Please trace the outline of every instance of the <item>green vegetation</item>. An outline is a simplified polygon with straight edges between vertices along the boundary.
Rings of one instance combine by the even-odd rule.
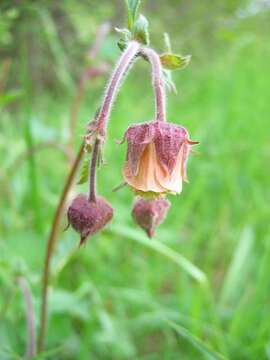
[[[247,17],[236,17],[237,8],[246,8],[245,2],[229,1],[223,9],[216,0],[210,10],[201,5],[188,6],[182,24],[177,12],[185,8],[173,0],[166,2],[149,2],[143,10],[150,21],[151,38],[158,49],[163,49],[163,38],[157,37],[165,31],[172,33],[173,50],[193,54],[192,62],[185,70],[172,73],[179,93],[168,95],[169,119],[189,129],[192,139],[201,141],[196,153],[190,158],[188,170],[189,181],[180,196],[170,197],[172,206],[166,220],[158,230],[155,238],[150,241],[132,221],[130,211],[134,196],[128,188],[112,193],[113,188],[122,182],[121,170],[125,155],[125,145],[116,145],[113,139],[121,139],[128,124],[152,119],[154,107],[150,83],[149,65],[141,59],[124,84],[115,106],[109,127],[110,139],[105,149],[105,164],[99,176],[98,185],[100,193],[108,198],[115,208],[114,221],[105,231],[91,239],[84,248],[78,249],[79,237],[72,229],[60,234],[52,264],[49,304],[49,328],[44,355],[34,359],[139,359],[144,360],[169,359],[224,359],[239,360],[270,359],[269,278],[270,267],[269,188],[270,75],[269,68],[270,51],[269,40],[269,9]],[[41,279],[46,243],[55,209],[70,166],[70,160],[65,150],[69,140],[69,119],[76,92],[76,82],[85,67],[85,53],[93,39],[99,23],[110,20],[117,26],[124,20],[123,9],[118,8],[121,2],[99,1],[90,6],[86,0],[74,13],[75,1],[64,1],[58,9],[44,3],[13,6],[13,13],[7,14],[8,5],[0,16],[1,58],[0,105],[1,116],[0,129],[0,186],[1,196],[0,243],[0,360],[23,359],[27,337],[24,300],[17,284],[18,275],[27,279],[33,294],[37,328],[40,308]],[[108,73],[87,83],[78,116],[75,139],[77,149],[85,130],[85,124],[95,115]],[[94,65],[104,61],[111,66],[119,54],[117,34],[109,34]],[[87,185],[77,185],[72,192],[82,192]],[[67,222],[65,217],[61,225],[63,230]],[[170,17],[174,20],[167,26],[166,21]]]

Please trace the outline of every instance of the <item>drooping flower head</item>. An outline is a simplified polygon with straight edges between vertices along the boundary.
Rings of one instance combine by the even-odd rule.
[[[98,197],[95,202],[93,201],[89,201],[88,197],[84,194],[79,194],[72,202],[68,209],[67,215],[69,224],[80,234],[81,238],[80,245],[84,244],[86,240],[89,236],[92,236],[104,228],[108,222],[112,219],[113,215],[113,209],[109,203],[102,197]]]
[[[187,130],[180,126],[165,122],[155,121],[150,123],[138,124],[130,127],[126,132],[124,138],[128,142],[127,158],[124,166],[123,173],[125,180],[136,192],[143,193],[157,194],[174,193],[172,194],[180,193],[182,189],[182,182],[187,180],[186,175],[186,168],[189,152],[191,145],[199,143],[190,140]]]
[[[163,198],[146,199],[138,197],[135,202],[133,207],[132,214],[135,221],[147,234],[150,238],[154,236],[155,230],[158,225],[165,219],[167,212],[170,207],[170,203],[167,199]]]

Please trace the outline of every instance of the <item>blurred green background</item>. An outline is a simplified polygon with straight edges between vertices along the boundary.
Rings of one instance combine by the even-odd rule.
[[[49,306],[49,329],[46,344],[51,353],[42,357],[48,359],[210,359],[257,360],[270,359],[270,231],[269,227],[270,127],[270,0],[191,0],[144,0],[140,11],[150,20],[151,45],[160,52],[164,51],[163,33],[169,31],[175,53],[192,54],[191,65],[173,75],[179,94],[168,94],[169,120],[187,127],[193,140],[199,140],[198,154],[190,159],[188,171],[189,180],[180,196],[171,197],[172,207],[165,222],[159,228],[155,239],[150,241],[132,221],[130,211],[134,195],[126,188],[113,194],[112,189],[122,181],[121,169],[125,156],[125,145],[119,146],[113,141],[121,138],[129,123],[151,120],[154,108],[148,63],[140,60],[129,75],[114,106],[105,153],[106,164],[99,172],[98,185],[100,193],[109,199],[115,209],[114,222],[103,232],[89,241],[86,247],[78,249],[78,235],[72,230],[60,234],[52,264]],[[112,29],[125,26],[125,5],[121,0],[6,1],[0,2],[0,54],[1,58],[0,87],[0,185],[1,199],[0,234],[0,359],[22,359],[26,348],[26,330],[25,305],[16,280],[19,275],[27,279],[33,293],[37,328],[40,302],[41,278],[46,243],[55,209],[70,166],[70,148],[74,143],[74,151],[78,148],[85,130],[85,125],[93,116],[100,102],[110,70],[120,54],[117,43],[119,37]],[[89,62],[88,52],[95,40],[97,30],[103,22],[110,22],[112,30],[103,43],[96,57]],[[78,85],[81,75],[89,66],[93,70],[102,68],[100,76],[90,77],[84,84],[84,93]],[[81,99],[75,131],[70,139],[70,121]],[[73,193],[87,190],[85,184],[73,188]],[[63,218],[61,229],[67,223]]]

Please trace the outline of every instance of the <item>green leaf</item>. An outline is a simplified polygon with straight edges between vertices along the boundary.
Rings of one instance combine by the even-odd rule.
[[[138,19],[136,21],[134,25],[133,33],[134,35],[134,39],[135,39],[145,45],[149,45],[149,37],[148,24],[148,20],[142,15],[140,15]]]
[[[124,51],[126,48],[128,44],[129,43],[124,40],[125,39],[120,39],[117,43],[118,46],[121,51]]]
[[[205,359],[212,360],[226,360],[226,359],[222,354],[218,353],[210,348],[207,344],[197,337],[195,336],[191,333],[185,328],[173,322],[169,321],[166,322],[173,328],[176,333],[186,340],[192,345],[203,355]]]
[[[169,53],[165,53],[165,54],[160,55],[160,59],[162,64],[165,69],[170,70],[182,69],[183,68],[189,64],[191,57],[190,55],[183,56]]]
[[[154,240],[149,241],[149,239],[139,231],[136,230],[136,229],[124,226],[118,227],[111,226],[111,230],[117,234],[137,242],[156,251],[176,264],[181,268],[189,275],[194,279],[203,285],[207,286],[208,282],[207,278],[204,272],[202,271],[195,265],[181,254],[175,251],[160,241]]]
[[[77,184],[80,185],[86,183],[88,179],[89,173],[89,159],[87,158],[85,159],[84,160],[83,164],[81,168],[79,180]]]
[[[115,28],[116,31],[122,35],[122,37],[118,42],[117,44],[121,51],[122,51],[127,47],[129,40],[130,42],[131,37],[131,33],[128,29],[124,28],[123,29]]]
[[[141,2],[141,0],[125,0],[126,2],[128,13],[128,27],[130,30],[132,29],[137,17],[138,10]]]

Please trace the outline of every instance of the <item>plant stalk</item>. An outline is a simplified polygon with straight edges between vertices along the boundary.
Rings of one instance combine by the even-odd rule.
[[[140,48],[140,44],[135,41],[131,41],[127,47],[122,54],[109,81],[105,94],[99,113],[97,119],[97,123],[101,134],[103,134],[105,129],[108,118],[109,118],[113,102],[119,89],[121,82],[123,78],[130,66],[130,65],[138,53]]]
[[[147,58],[151,65],[152,69],[152,80],[153,88],[155,96],[155,119],[158,121],[166,121],[166,101],[165,88],[162,73],[162,67],[159,56],[153,49],[149,48],[143,48],[141,51],[141,55]]]
[[[92,157],[91,162],[90,171],[89,190],[89,202],[96,202],[96,178],[97,162],[99,154],[100,140],[98,139],[96,139],[94,145]]]
[[[57,236],[61,218],[65,207],[66,199],[74,181],[77,170],[80,164],[84,154],[84,143],[82,143],[79,151],[75,159],[67,179],[59,201],[54,217],[47,245],[44,267],[43,273],[42,288],[41,308],[40,321],[40,327],[38,341],[38,352],[43,351],[46,332],[47,320],[48,290],[50,267],[50,265]]]
[[[101,136],[105,135],[105,128],[110,115],[111,109],[117,93],[124,77],[133,61],[138,54],[148,58],[152,68],[153,87],[154,87],[156,103],[156,120],[161,121],[166,121],[166,110],[164,84],[162,78],[162,69],[159,57],[154,50],[147,48],[140,51],[141,45],[135,41],[131,41],[121,56],[110,79],[103,101],[97,116],[94,122],[96,123],[98,132],[97,136]],[[41,310],[40,319],[40,329],[38,339],[38,352],[42,351],[44,347],[47,323],[48,288],[50,269],[50,265],[61,219],[65,206],[67,196],[73,184],[76,173],[84,154],[84,142],[83,142],[73,164],[60,198],[54,217],[48,241],[43,273],[42,288]],[[96,172],[99,149],[101,140],[97,137],[95,141],[90,168],[90,176],[89,201],[96,201]]]
[[[97,124],[100,135],[105,136],[105,130],[106,124],[109,118],[113,103],[115,99],[120,86],[122,81],[130,66],[132,62],[138,53],[140,48],[140,44],[135,41],[131,41],[128,46],[122,54],[114,70],[108,85],[100,108],[95,119],[95,121]],[[97,163],[99,152],[100,144],[100,140],[96,138],[95,142],[91,161],[89,183],[89,201],[96,202],[96,179]]]

